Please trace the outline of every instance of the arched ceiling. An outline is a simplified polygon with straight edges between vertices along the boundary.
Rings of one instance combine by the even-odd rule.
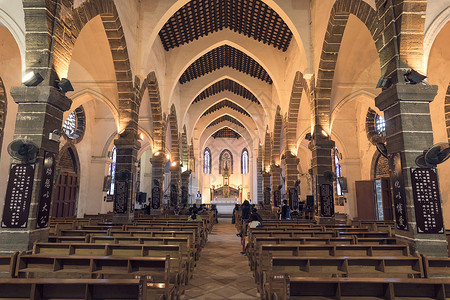
[[[211,135],[214,139],[219,138],[233,138],[237,139],[241,138],[241,135],[239,133],[228,127],[225,127],[217,131]]]
[[[192,41],[208,34],[227,28],[270,45],[283,51],[286,51],[290,44],[293,35],[288,26],[278,14],[266,4],[262,1],[258,0],[192,0],[179,9],[165,24],[159,33],[161,41],[166,51]]]
[[[219,93],[223,91],[230,91],[237,95],[242,96],[242,97],[260,105],[261,104],[254,94],[244,87],[238,83],[230,79],[223,79],[213,84],[207,88],[196,97],[192,103],[193,104],[205,99],[211,96]]]
[[[244,125],[233,117],[228,115],[224,115],[216,119],[210,123],[207,127],[208,128],[218,125],[225,122],[229,122],[234,124],[240,127],[245,128]]]
[[[252,58],[243,52],[235,48],[228,45],[223,45],[210,51],[199,58],[189,66],[181,76],[179,80],[180,84],[183,84],[187,82],[224,67],[230,67],[244,73],[268,83],[272,84],[273,82],[266,70],[257,62]]]
[[[248,117],[251,117],[249,113],[244,109],[238,105],[231,101],[227,100],[221,100],[223,101],[219,102],[211,107],[203,113],[201,117],[203,117],[214,112],[219,110],[223,108],[229,108],[242,114]]]

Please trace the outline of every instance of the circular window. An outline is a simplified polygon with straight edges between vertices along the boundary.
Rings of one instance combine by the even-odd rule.
[[[71,140],[76,140],[76,143],[80,141],[84,133],[85,127],[85,119],[84,110],[82,106],[77,107],[73,112],[71,112],[63,124],[62,129],[66,137]]]

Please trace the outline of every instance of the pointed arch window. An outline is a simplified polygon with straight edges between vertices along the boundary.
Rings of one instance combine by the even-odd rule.
[[[248,150],[246,149],[244,149],[241,156],[241,173],[244,174],[248,174],[249,172],[249,159]]]
[[[109,170],[108,175],[110,176],[111,180],[111,182],[109,190],[107,191],[107,195],[114,195],[115,179],[116,161],[116,155],[117,151],[116,146],[114,146],[111,152],[110,158],[112,161],[112,162],[109,167]]]
[[[209,149],[210,148],[206,148],[204,152],[204,173],[207,174],[211,174],[211,153]]]

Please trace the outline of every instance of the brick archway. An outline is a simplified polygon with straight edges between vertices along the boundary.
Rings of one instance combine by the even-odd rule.
[[[297,144],[297,130],[299,110],[302,96],[304,89],[306,94],[306,95],[310,95],[308,86],[301,72],[297,72],[294,81],[291,94],[289,106],[288,115],[285,126],[285,134],[286,150],[293,152],[295,152]]]

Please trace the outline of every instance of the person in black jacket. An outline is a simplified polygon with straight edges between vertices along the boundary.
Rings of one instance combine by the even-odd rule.
[[[284,199],[283,204],[281,211],[281,219],[284,220],[290,220],[290,208],[288,204],[287,205],[287,200],[285,200]]]

